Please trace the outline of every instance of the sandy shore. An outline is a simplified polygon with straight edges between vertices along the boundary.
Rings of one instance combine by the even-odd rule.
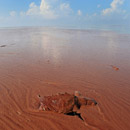
[[[0,32],[0,130],[129,130],[130,128],[130,76],[130,34],[117,34],[113,32],[88,30],[87,31],[79,30],[63,30],[44,28],[21,28],[17,29],[1,29]],[[98,102],[98,106],[88,107],[82,107],[80,111],[85,122],[84,122],[76,116],[70,116],[49,112],[42,112],[38,110],[37,101],[38,101],[37,96],[39,94],[43,96],[55,94],[59,92],[65,92],[72,93],[76,90],[80,91],[84,96],[93,98]]]

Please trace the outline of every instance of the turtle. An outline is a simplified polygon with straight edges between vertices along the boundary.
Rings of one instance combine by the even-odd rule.
[[[87,105],[91,105],[93,106],[97,104],[97,102],[93,99],[81,96],[80,92],[79,91],[75,91],[74,94],[70,94],[65,92],[66,93],[59,93],[55,95],[50,96],[46,96],[42,97],[40,95],[38,96],[40,100],[39,101],[39,110],[48,111],[54,111],[52,112],[67,114],[71,113],[75,113],[82,107],[80,106]]]

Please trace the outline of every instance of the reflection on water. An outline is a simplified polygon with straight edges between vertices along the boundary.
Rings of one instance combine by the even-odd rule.
[[[48,57],[50,61],[51,59],[53,63],[54,62],[56,64],[60,63],[59,62],[61,57],[59,56],[61,56],[61,52],[59,47],[55,45],[56,44],[52,41],[55,40],[54,38],[50,36],[51,37],[44,35],[46,36],[43,35],[41,39],[41,43],[40,44],[42,45],[40,45],[43,50],[43,54],[47,57]]]
[[[113,32],[103,31],[98,31],[90,30],[86,31],[81,30],[77,30],[47,29],[36,29],[35,32],[31,30],[31,38],[32,40],[29,45],[33,47],[32,51],[30,53],[36,53],[33,55],[38,55],[38,57],[40,56],[41,58],[50,60],[52,63],[56,64],[60,64],[61,60],[65,63],[66,60],[70,60],[74,62],[79,61],[88,60],[92,59],[96,61],[98,60],[101,61],[106,60],[107,64],[109,62],[113,62],[114,60],[119,59],[121,60],[120,55],[124,53],[126,47],[127,49],[129,48],[128,43],[130,39],[129,37],[124,37],[125,35],[118,34]],[[125,48],[124,47],[121,46],[125,46]]]
[[[112,37],[110,36],[108,40],[108,49],[112,55],[113,52],[113,54],[117,52],[118,46],[118,42],[116,40],[117,38],[115,34],[114,37]]]
[[[118,52],[116,51],[119,51],[119,41],[118,43],[119,36],[115,33],[110,32],[112,33],[108,33],[102,32],[101,36],[102,34],[103,38],[104,36],[106,40],[106,47],[109,54],[109,55],[116,56],[114,55]]]
[[[90,61],[94,62],[101,61],[98,63],[103,62],[109,64],[115,60],[117,60],[116,62],[124,60],[125,56],[125,60],[130,59],[130,48],[128,43],[130,42],[130,38],[128,34],[127,35],[123,34],[119,34],[112,32],[107,31],[81,30],[73,30],[61,29],[39,28],[23,28],[21,29],[10,29],[0,30],[0,45],[3,45],[3,43],[7,45],[8,46],[4,48],[0,48],[0,54],[7,53],[15,53],[13,52],[19,53],[20,58],[21,57],[25,56],[25,59],[42,60],[42,61],[49,60],[54,64],[57,65],[63,64],[67,64],[67,62],[70,62],[74,64],[79,64],[79,62],[83,63],[85,61]],[[4,42],[5,39],[8,39],[8,42]]]

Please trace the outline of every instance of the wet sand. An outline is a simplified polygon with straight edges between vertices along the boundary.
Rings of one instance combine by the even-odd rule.
[[[90,30],[68,30],[62,29],[40,28],[16,28],[12,29],[0,29],[0,130],[53,130],[102,130],[130,130],[130,63],[130,34],[118,34],[113,32]],[[42,112],[38,110],[37,97],[39,94],[43,96],[55,94],[59,92],[65,92],[72,93],[76,90],[80,91],[84,96],[93,98],[98,102],[98,106],[82,107],[80,111],[85,122],[84,122],[76,116],[69,116],[52,112]]]

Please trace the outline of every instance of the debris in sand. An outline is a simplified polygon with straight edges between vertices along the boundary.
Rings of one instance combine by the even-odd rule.
[[[8,45],[1,45],[0,47],[6,47]]]
[[[17,114],[19,115],[23,114],[19,111],[17,111]]]
[[[79,110],[82,105],[95,105],[98,103],[93,99],[92,99],[81,96],[80,92],[76,91],[75,90],[75,94],[70,94],[66,93],[62,94],[60,93],[56,95],[48,96],[44,96],[41,100],[41,96],[40,95],[38,96],[40,100],[38,101],[40,101],[39,104],[39,110],[48,111],[53,111],[59,113],[67,114],[71,113],[75,113],[78,109]]]
[[[119,69],[118,67],[111,65],[110,66],[116,71],[120,70]]]

